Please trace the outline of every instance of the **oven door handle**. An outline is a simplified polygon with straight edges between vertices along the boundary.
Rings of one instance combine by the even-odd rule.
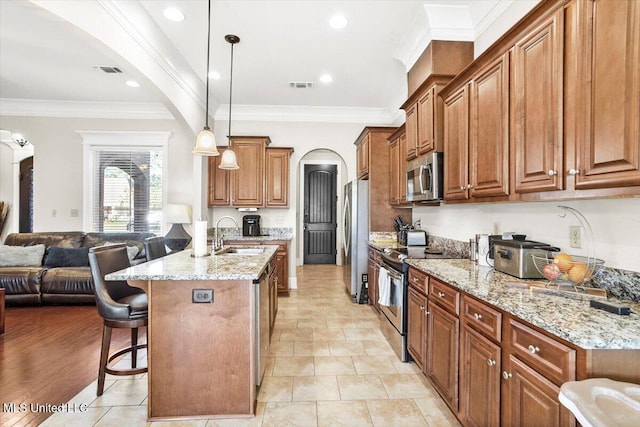
[[[387,269],[388,275],[390,277],[393,279],[401,281],[403,280],[402,275],[398,275],[395,271]]]

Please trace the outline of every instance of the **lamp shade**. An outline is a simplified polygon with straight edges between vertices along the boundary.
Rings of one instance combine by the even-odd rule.
[[[165,219],[167,223],[180,224],[187,224],[192,222],[191,218],[192,214],[191,206],[182,204],[167,204],[165,211]]]
[[[221,169],[232,170],[239,169],[235,152],[229,149],[228,149],[223,152],[221,160],[219,167]]]
[[[216,145],[215,137],[213,132],[207,127],[204,127],[198,134],[196,138],[196,143],[192,153],[203,156],[218,156],[219,154]]]

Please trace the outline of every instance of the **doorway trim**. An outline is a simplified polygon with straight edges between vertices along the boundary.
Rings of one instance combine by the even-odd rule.
[[[296,265],[300,266],[303,265],[304,239],[303,225],[304,219],[302,213],[304,210],[304,169],[305,165],[336,165],[337,169],[336,183],[337,205],[336,219],[337,223],[336,234],[336,265],[342,265],[343,261],[340,249],[342,244],[342,213],[343,195],[341,190],[342,186],[343,164],[344,160],[340,154],[334,151],[329,150],[341,159],[339,160],[300,160],[297,173],[299,177],[298,184],[298,202],[296,210],[296,228],[300,243],[298,246],[296,256]],[[305,156],[313,151],[305,152]]]

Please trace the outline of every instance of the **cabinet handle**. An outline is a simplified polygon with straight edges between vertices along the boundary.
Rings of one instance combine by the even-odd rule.
[[[426,310],[425,311],[425,316],[429,315],[430,313],[430,311]]]
[[[502,375],[505,380],[507,380],[511,378],[512,376],[512,374],[510,373],[505,372],[507,371],[503,371]]]
[[[478,320],[482,319],[482,315],[478,313],[474,313],[473,317],[477,320]]]
[[[472,189],[473,187],[473,185],[469,184],[467,184],[466,188],[468,189]]]
[[[553,176],[557,175],[557,171],[553,170],[549,170],[548,173],[549,176]]]
[[[460,186],[460,190],[464,191],[466,188],[466,186],[462,185],[464,186]]]
[[[492,367],[496,365],[496,361],[490,358],[488,360],[487,358],[487,363],[489,367]]]
[[[426,308],[424,306],[420,306],[420,311],[422,311]]]
[[[438,292],[437,295],[439,297],[444,297],[445,295],[446,294],[442,292]]]
[[[581,172],[579,170],[575,169],[571,168],[573,169],[570,169],[568,173],[570,174],[568,175],[577,175]]]
[[[539,347],[533,345],[529,345],[528,348],[528,349],[531,354],[535,354],[539,352],[540,351]]]

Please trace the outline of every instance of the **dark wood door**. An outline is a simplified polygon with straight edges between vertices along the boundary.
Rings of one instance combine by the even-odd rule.
[[[427,366],[426,370],[427,376],[449,406],[456,413],[458,409],[458,375],[459,319],[433,302],[428,301],[428,312],[427,349]]]
[[[478,76],[472,80],[470,88],[469,158],[470,192],[471,197],[498,196],[505,196],[509,194],[509,130],[508,126],[509,108],[509,54],[507,53],[487,66]]]
[[[513,126],[515,180],[515,193],[540,191],[561,190],[564,184],[563,159],[562,118],[563,39],[562,35],[563,9],[553,14],[543,25],[517,42],[513,50],[514,83],[512,120]]]
[[[423,295],[415,290],[411,287],[408,288],[408,304],[407,311],[408,315],[407,334],[407,341],[408,351],[413,358],[417,366],[422,370],[425,364],[426,338],[426,322],[427,298]]]
[[[464,425],[477,427],[496,426],[500,425],[500,386],[501,364],[501,348],[474,330],[469,325],[464,324],[461,332],[460,347],[460,418]]]
[[[336,191],[337,165],[305,165],[304,172],[305,176],[304,195],[304,264],[336,264],[336,210],[337,196]]]
[[[19,232],[33,232],[33,157],[28,157],[20,162],[19,216]]]

